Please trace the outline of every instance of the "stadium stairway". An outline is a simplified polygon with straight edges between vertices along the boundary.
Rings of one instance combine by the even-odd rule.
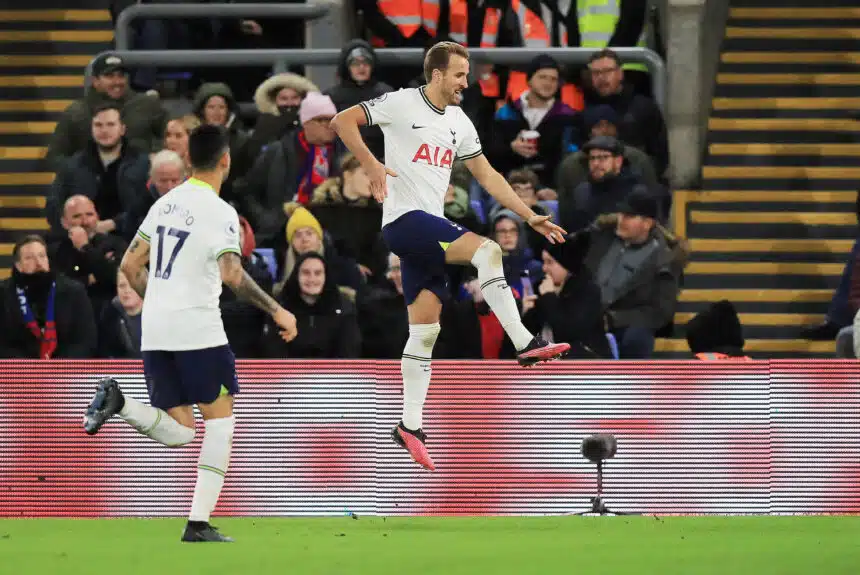
[[[675,196],[676,231],[690,240],[693,254],[686,276],[676,324],[683,324],[697,311],[720,298],[733,301],[738,308],[751,354],[756,357],[833,356],[834,343],[800,340],[802,327],[821,323],[858,230],[855,206],[860,177],[860,131],[858,87],[860,83],[860,9],[853,0],[732,0],[709,122],[708,147],[700,191],[678,191]],[[657,347],[665,357],[689,355],[685,340],[661,340]],[[676,337],[684,337],[682,327],[676,329]]]
[[[34,9],[0,10],[0,279],[9,277],[12,245],[19,235],[34,232],[43,232],[47,227],[43,212],[46,190],[54,175],[47,171],[44,159],[47,145],[60,113],[74,100],[81,96],[84,83],[83,70],[92,56],[109,47],[113,37],[111,20],[108,10],[93,10],[37,9],[42,3],[37,0]]]

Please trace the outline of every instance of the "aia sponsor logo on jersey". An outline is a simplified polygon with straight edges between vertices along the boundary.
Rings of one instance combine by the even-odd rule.
[[[425,143],[419,147],[411,162],[416,163],[425,163],[432,166],[443,168],[451,169],[453,160],[453,150],[437,146],[432,147]]]

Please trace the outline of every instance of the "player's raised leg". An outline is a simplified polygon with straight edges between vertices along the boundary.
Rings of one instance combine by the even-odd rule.
[[[546,342],[539,336],[533,336],[522,323],[520,313],[512,292],[505,279],[502,262],[502,250],[496,242],[468,231],[449,245],[445,252],[446,262],[454,264],[472,263],[477,269],[482,293],[487,303],[512,341],[517,351],[517,359],[520,365],[529,366],[542,361],[548,361],[562,357],[571,347],[565,343],[554,344]]]
[[[432,374],[431,367],[432,352],[440,330],[439,318],[442,305],[438,297],[430,290],[422,289],[412,303],[408,305],[409,324],[409,335],[401,360],[401,372],[403,380],[403,404],[402,419],[392,432],[393,440],[406,449],[414,460],[428,470],[435,470],[435,465],[425,446],[426,435],[423,431],[423,408],[429,388]],[[409,276],[409,271],[401,271]],[[402,270],[405,264],[401,261]]]
[[[99,381],[96,393],[87,410],[84,422],[85,432],[94,436],[110,418],[117,415],[123,419],[142,434],[168,447],[177,447],[190,443],[195,437],[193,412],[189,406],[185,412],[178,408],[167,410],[144,404],[123,394],[117,382],[109,378]]]

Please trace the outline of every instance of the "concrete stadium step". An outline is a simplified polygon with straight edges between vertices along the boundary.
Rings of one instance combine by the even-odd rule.
[[[750,339],[746,340],[745,350],[751,357],[764,359],[771,358],[810,357],[833,357],[835,350],[835,341],[816,341],[781,339]],[[657,339],[655,347],[656,356],[663,358],[689,359],[690,352],[685,339],[675,338],[671,339]]]
[[[0,277],[7,276],[12,243],[24,233],[47,231],[44,213],[46,188],[53,180],[53,174],[46,171],[44,160],[48,141],[62,112],[76,99],[81,97],[84,84],[83,70],[94,55],[108,48],[113,39],[111,15],[106,9],[92,9],[105,5],[91,0],[81,0],[74,4],[82,9],[30,9],[0,10],[0,132],[0,253]]]
[[[833,342],[808,342],[798,339],[804,326],[821,323],[857,236],[857,182],[860,175],[860,100],[857,89],[860,82],[860,9],[856,2],[771,0],[767,1],[732,0],[715,85],[702,181],[704,192],[674,193],[675,232],[688,239],[693,254],[685,274],[675,324],[682,324],[711,302],[726,299],[735,302],[751,347],[764,356],[833,355]],[[687,352],[684,340],[666,340],[662,354]]]

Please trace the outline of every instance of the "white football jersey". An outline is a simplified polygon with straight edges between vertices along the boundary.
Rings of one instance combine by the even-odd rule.
[[[138,237],[150,243],[148,282],[142,312],[142,350],[176,351],[202,349],[224,345],[228,342],[221,317],[219,302],[222,286],[217,257],[227,252],[241,253],[239,243],[239,222],[236,210],[220,198],[208,184],[192,178],[168,192],[155,202],[137,232]]]
[[[443,111],[434,106],[424,94],[424,87],[415,89],[404,89],[384,94],[374,99],[360,104],[370,125],[379,125],[384,135],[385,164],[399,176],[387,178],[388,194],[383,204],[382,226],[390,223],[409,211],[420,210],[444,218],[444,199],[449,183],[454,158],[465,160],[482,155],[481,143],[473,124],[460,107],[448,105]]]

